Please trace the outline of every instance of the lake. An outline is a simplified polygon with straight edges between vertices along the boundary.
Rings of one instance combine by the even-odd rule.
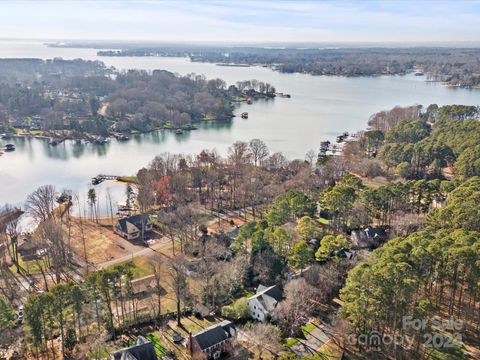
[[[207,63],[193,63],[183,58],[139,57],[98,57],[95,49],[49,48],[39,42],[29,41],[2,41],[0,43],[0,58],[46,58],[61,57],[68,59],[81,58],[102,61],[119,69],[163,69],[184,75],[190,73],[204,74],[208,78],[220,78],[231,84],[241,80],[256,79],[271,83],[278,91],[291,94],[291,98],[278,98],[268,101],[258,101],[251,105],[243,104],[234,111],[237,115],[247,110],[250,118],[242,119],[238,116],[228,123],[202,124],[198,130],[178,135],[166,130],[135,136],[126,142],[119,142],[113,139],[106,145],[78,145],[67,141],[55,147],[49,146],[45,140],[33,139],[14,139],[18,150],[0,156],[0,206],[6,203],[21,205],[27,195],[41,185],[52,184],[59,189],[68,188],[83,196],[87,191],[91,177],[101,173],[117,175],[131,175],[151,161],[154,156],[163,152],[180,153],[195,153],[205,149],[214,149],[223,154],[233,142],[259,138],[265,141],[272,152],[281,151],[290,158],[303,158],[309,150],[318,150],[320,140],[331,140],[344,131],[354,132],[365,128],[370,114],[398,105],[427,104],[479,104],[480,90],[446,88],[438,83],[427,83],[424,78],[411,75],[349,78],[330,76],[314,76],[303,74],[282,74],[263,67],[228,67]],[[108,182],[100,185],[100,200],[104,201],[108,188],[115,202],[124,199],[124,186]]]

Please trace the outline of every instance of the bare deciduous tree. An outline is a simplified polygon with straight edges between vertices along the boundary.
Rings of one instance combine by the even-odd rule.
[[[48,219],[51,215],[54,219],[54,215],[53,211],[55,207],[55,187],[51,185],[45,185],[40,187],[36,190],[27,196],[25,203],[25,210],[32,218],[37,224]]]
[[[282,301],[275,310],[274,314],[274,318],[282,329],[283,333],[289,336],[296,336],[302,325],[307,322],[308,318],[315,306],[313,301],[315,297],[315,289],[306,282],[304,278],[299,279],[295,279],[287,283],[284,290],[285,300]]]
[[[35,233],[35,239],[34,239],[41,249],[46,249],[48,255],[48,259],[50,259],[50,265],[55,275],[56,283],[59,283],[61,279],[61,274],[67,263],[67,258],[65,244],[65,235],[61,224],[52,219],[48,219],[40,224]]]
[[[242,330],[243,333],[248,342],[254,345],[258,353],[258,359],[262,359],[262,355],[265,350],[276,356],[278,352],[282,350],[281,337],[281,333],[279,328],[269,323],[264,323],[259,322],[255,323],[249,323],[244,326]]]
[[[264,142],[262,140],[258,139],[252,139],[249,143],[249,147],[253,160],[255,166],[259,165],[261,163],[266,159],[269,154],[269,152],[268,148]]]

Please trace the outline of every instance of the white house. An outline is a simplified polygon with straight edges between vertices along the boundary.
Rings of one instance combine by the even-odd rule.
[[[270,319],[274,310],[282,299],[282,291],[275,285],[270,287],[266,287],[262,285],[258,286],[256,294],[248,299],[248,304],[252,318],[259,321],[263,322]]]

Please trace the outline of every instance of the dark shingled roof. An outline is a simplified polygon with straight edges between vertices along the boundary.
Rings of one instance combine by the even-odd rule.
[[[264,294],[269,296],[273,298],[279,302],[282,300],[282,292],[279,287],[275,285],[268,288],[262,285],[259,285],[256,294]]]
[[[366,227],[365,231],[367,235],[368,236],[372,238],[378,238],[382,239],[386,238],[387,234],[386,235],[385,229],[381,228]]]
[[[257,299],[266,311],[270,313],[273,312],[278,304],[282,299],[282,292],[279,287],[275,285],[270,287],[262,286],[264,285],[259,285],[257,289],[256,294],[249,298],[249,300],[253,299]]]
[[[158,359],[156,355],[153,343],[141,336],[137,338],[136,344],[132,346],[119,350],[111,354],[111,359],[114,360],[156,360]]]
[[[142,215],[142,214],[122,218],[118,220],[118,223],[123,233],[128,233],[127,224],[127,222],[135,225],[138,229],[142,229],[142,221],[143,219],[145,227],[149,222],[149,217],[145,215],[142,220]]]
[[[205,350],[230,338],[235,335],[235,328],[232,322],[226,320],[218,324],[212,326],[197,333],[192,336],[193,339],[195,339],[201,349],[201,350]]]

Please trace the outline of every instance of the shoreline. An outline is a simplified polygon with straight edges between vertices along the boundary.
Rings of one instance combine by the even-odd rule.
[[[35,134],[27,132],[18,132],[10,135],[11,137],[20,138],[32,138],[48,140],[55,140],[61,142],[68,140],[73,141],[80,141],[85,140],[94,143],[96,138],[100,137],[102,135],[87,133],[80,137],[77,137],[69,135],[65,135],[59,136],[53,134],[43,133],[40,134],[38,133]],[[203,120],[193,123],[189,126],[178,127],[168,126],[164,126],[155,128],[150,130],[140,131],[133,131],[129,133],[113,133],[103,137],[108,138],[106,139],[114,138],[120,141],[119,137],[124,136],[128,136],[141,135],[163,130],[169,130],[174,132],[178,130],[189,131],[198,130],[199,128],[192,124],[199,124],[203,121],[214,122],[225,122],[230,120],[228,119],[221,120],[219,119],[209,119],[207,120]],[[14,129],[19,130],[18,127]]]
[[[16,132],[14,133],[7,133],[9,136],[19,138],[33,138],[49,140],[53,140],[57,142],[53,147],[66,140],[75,141],[81,141],[85,140],[95,144],[96,138],[103,137],[108,139],[112,138],[116,138],[119,142],[123,136],[130,136],[146,134],[162,130],[169,130],[175,132],[181,131],[176,135],[180,135],[187,131],[199,130],[198,125],[204,123],[210,123],[214,122],[219,123],[226,123],[239,116],[236,115],[232,112],[228,117],[220,118],[206,116],[202,119],[193,121],[189,124],[177,126],[171,124],[167,124],[148,130],[141,131],[135,130],[125,133],[113,132],[106,136],[99,135],[97,134],[85,133],[80,136],[62,135],[49,134],[47,131],[35,130],[35,133],[26,132],[19,128],[14,128]],[[238,103],[249,103],[249,99],[251,99],[255,102],[261,99],[268,100],[278,97],[276,92],[273,96],[261,93],[257,93],[253,98],[250,98],[244,95],[231,100],[232,111]],[[278,96],[280,97],[291,97],[289,96]],[[61,130],[64,131],[71,131],[69,130]]]

